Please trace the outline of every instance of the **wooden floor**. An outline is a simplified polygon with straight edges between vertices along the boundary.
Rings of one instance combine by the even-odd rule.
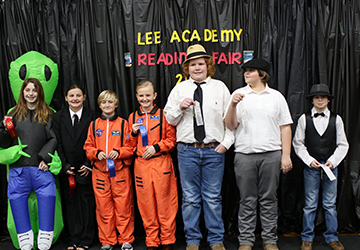
[[[301,239],[299,236],[295,236],[281,235],[279,237],[278,246],[280,250],[299,250],[301,245]],[[343,244],[346,250],[360,250],[360,235],[354,234],[348,235],[340,235],[340,240]],[[315,237],[313,246],[313,250],[332,250],[325,242],[323,236],[320,235]],[[238,242],[236,237],[225,237],[224,244],[227,250],[238,250]],[[4,238],[0,240],[0,250],[15,250],[10,239],[8,238]],[[134,250],[146,250],[145,240],[143,239],[136,239],[133,244]],[[60,239],[52,246],[51,250],[66,250],[67,245],[64,241]],[[174,246],[174,250],[185,250],[186,244],[184,239],[178,239]],[[260,237],[257,237],[253,250],[262,250],[262,243]],[[200,250],[210,250],[210,248],[206,242],[201,244]],[[90,248],[90,250],[99,250],[101,246],[99,243]],[[122,249],[118,245],[113,249],[118,250]]]

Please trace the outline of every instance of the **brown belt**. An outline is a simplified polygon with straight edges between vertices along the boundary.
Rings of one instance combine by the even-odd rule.
[[[202,143],[191,143],[187,144],[187,145],[197,148],[211,148],[215,147],[220,143],[216,142],[213,142],[211,143],[206,144]]]

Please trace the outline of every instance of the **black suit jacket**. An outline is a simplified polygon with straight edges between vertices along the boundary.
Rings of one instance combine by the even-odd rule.
[[[95,112],[91,110],[84,107],[83,110],[82,115],[79,122],[79,127],[76,133],[72,125],[69,108],[68,107],[62,109],[54,114],[53,119],[53,129],[56,135],[58,142],[58,146],[57,150],[60,157],[62,161],[62,168],[61,172],[64,174],[71,166],[75,167],[75,181],[80,184],[84,184],[91,183],[91,178],[84,177],[80,176],[77,172],[83,165],[91,167],[91,163],[87,158],[83,146],[87,138],[87,134],[89,125],[96,117]],[[88,177],[92,177],[89,174]]]

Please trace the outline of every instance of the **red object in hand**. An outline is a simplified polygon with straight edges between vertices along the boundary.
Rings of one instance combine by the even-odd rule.
[[[68,195],[72,195],[70,194],[74,193],[75,188],[76,184],[75,183],[75,179],[73,175],[71,175],[68,177],[69,185],[69,190]]]
[[[12,138],[17,137],[18,135],[15,129],[14,124],[12,120],[13,119],[9,117],[7,118],[6,118],[5,122],[8,130]]]

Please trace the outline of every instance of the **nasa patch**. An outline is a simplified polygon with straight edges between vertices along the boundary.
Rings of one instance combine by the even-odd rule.
[[[99,137],[101,136],[104,130],[98,129],[96,131],[96,136]]]

